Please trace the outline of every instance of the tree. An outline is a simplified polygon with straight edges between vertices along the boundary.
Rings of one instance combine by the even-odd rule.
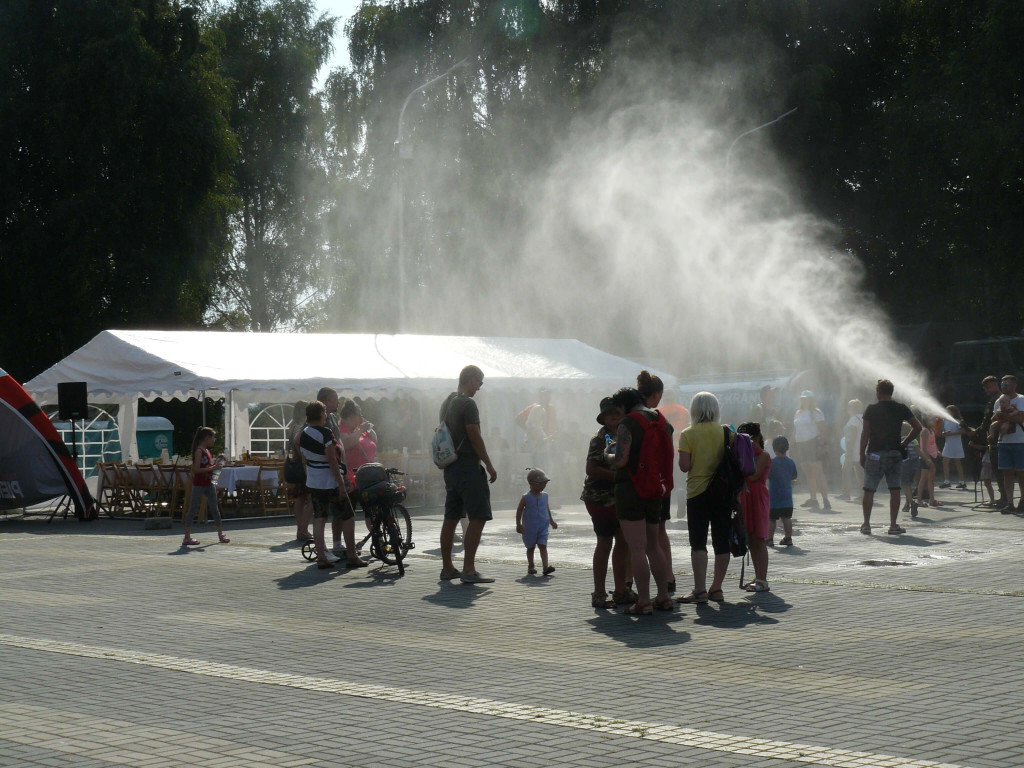
[[[223,37],[223,74],[233,85],[230,123],[240,147],[234,173],[239,209],[231,218],[231,242],[227,264],[221,277],[216,323],[242,325],[254,331],[272,331],[295,320],[301,303],[316,291],[323,256],[321,222],[325,210],[324,137],[323,113],[314,83],[318,71],[330,52],[335,20],[326,16],[315,17],[313,0],[238,0],[217,14],[216,24]]]
[[[234,145],[225,119],[226,88],[217,70],[217,54],[193,4],[163,0],[57,0],[47,3],[13,0],[0,4],[0,270],[5,277],[0,286],[0,359],[5,368],[24,377],[35,374],[103,329],[128,326],[170,327],[200,323],[209,300],[211,278],[223,248]]]

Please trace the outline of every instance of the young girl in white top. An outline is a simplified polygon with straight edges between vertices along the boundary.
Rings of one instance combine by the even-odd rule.
[[[951,484],[951,465],[956,467],[959,480],[956,487],[960,489],[966,489],[963,466],[964,450],[962,439],[964,432],[961,414],[956,405],[948,405],[947,410],[952,418],[943,420],[942,431],[945,441],[942,452],[944,475],[944,481],[939,487],[944,488],[949,488]]]

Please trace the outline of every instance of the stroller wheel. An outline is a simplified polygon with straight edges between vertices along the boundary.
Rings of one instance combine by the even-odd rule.
[[[313,541],[308,541],[303,544],[301,552],[304,558],[308,561],[314,561],[317,559],[315,545]]]

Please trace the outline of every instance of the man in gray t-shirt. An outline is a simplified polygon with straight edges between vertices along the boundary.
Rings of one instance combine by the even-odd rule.
[[[921,423],[904,404],[893,401],[894,386],[891,381],[883,379],[877,382],[876,391],[877,402],[868,406],[863,415],[863,425],[859,453],[859,461],[864,470],[864,491],[862,500],[863,522],[860,531],[867,536],[871,534],[870,518],[874,495],[881,478],[885,477],[890,493],[890,519],[889,534],[900,534],[906,531],[897,523],[901,490],[900,483],[900,467],[909,445],[922,430]],[[912,429],[906,438],[900,438],[903,422],[909,423]]]
[[[466,583],[482,583],[493,582],[492,578],[485,578],[475,569],[475,555],[485,523],[492,518],[487,474],[491,484],[497,479],[497,473],[488,455],[482,436],[478,406],[472,398],[483,385],[484,374],[477,366],[469,365],[460,372],[458,390],[447,397],[439,411],[439,420],[446,423],[458,454],[455,462],[444,469],[446,494],[444,519],[440,536],[440,545],[443,563],[441,578],[445,580],[459,578]],[[456,527],[464,515],[469,520],[464,538],[464,563],[461,573],[452,562],[452,549]]]
[[[480,420],[478,405],[471,397],[456,391],[447,397],[441,407],[439,414],[439,422],[444,421],[448,428],[459,457],[478,458],[476,451],[467,434],[467,425],[475,425],[479,430]]]

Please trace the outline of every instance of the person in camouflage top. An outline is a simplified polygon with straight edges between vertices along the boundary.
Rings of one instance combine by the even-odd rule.
[[[628,569],[628,548],[622,538],[615,510],[614,493],[614,471],[609,465],[605,457],[606,445],[613,440],[618,425],[624,414],[621,408],[615,407],[610,396],[601,400],[599,415],[596,420],[602,426],[590,441],[586,463],[586,477],[581,497],[591,518],[597,539],[593,557],[594,591],[592,595],[592,606],[599,608],[611,608],[618,604],[628,604],[635,601],[636,596],[626,585]],[[606,591],[606,582],[609,554],[612,562],[614,589],[611,599]]]

